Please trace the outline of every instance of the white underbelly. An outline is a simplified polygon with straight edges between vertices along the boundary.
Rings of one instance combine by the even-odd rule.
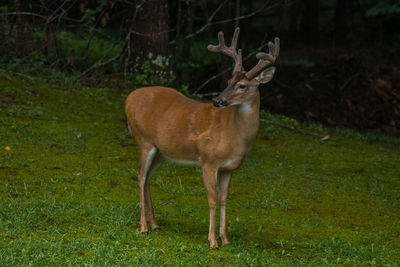
[[[176,159],[168,157],[164,155],[163,155],[166,159],[179,164],[186,165],[192,165],[201,166],[200,162],[196,161],[186,160]]]

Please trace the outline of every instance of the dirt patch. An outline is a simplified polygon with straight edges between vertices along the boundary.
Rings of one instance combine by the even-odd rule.
[[[22,105],[23,103],[19,101],[16,100],[13,96],[7,95],[3,93],[0,92],[0,107],[6,107],[16,105]]]

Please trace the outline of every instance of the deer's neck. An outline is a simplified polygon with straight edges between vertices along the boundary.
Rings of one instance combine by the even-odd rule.
[[[256,136],[259,126],[259,118],[260,98],[258,90],[256,94],[252,99],[248,100],[250,101],[245,102],[240,105],[236,106],[234,110],[234,126],[242,139],[247,143],[252,143]]]

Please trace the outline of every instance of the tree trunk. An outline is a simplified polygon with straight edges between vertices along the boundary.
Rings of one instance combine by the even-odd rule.
[[[305,41],[312,42],[317,41],[319,38],[319,0],[303,0],[304,7],[302,20],[300,26],[300,33]]]
[[[24,22],[22,16],[23,15],[17,14],[16,17],[16,52],[19,58],[20,56],[21,58],[25,56],[25,39]],[[14,8],[16,13],[18,13],[22,10],[20,1],[16,0],[14,3]]]
[[[226,45],[229,46],[231,45],[230,42],[234,29],[232,23],[224,23],[222,26],[222,31],[224,34]],[[229,68],[233,65],[232,60],[233,59],[224,55],[221,58],[221,60],[220,65],[218,71],[219,73]],[[232,76],[232,72],[230,70],[229,72],[225,72],[220,78],[220,90],[221,90],[225,89],[227,82]],[[231,14],[230,6],[228,1],[222,11],[222,19],[229,19]]]
[[[168,36],[169,32],[168,17],[168,9],[167,0],[146,0],[139,6],[136,12],[136,17],[135,17],[130,30],[131,30],[130,48],[133,56],[131,60],[135,61],[137,57],[141,57],[148,56],[150,52],[154,55],[168,56],[168,44],[169,40]]]
[[[188,61],[183,59],[186,58],[184,57],[189,58],[190,56],[190,46],[188,45],[188,41],[187,41],[182,38],[184,36],[179,36],[181,37],[177,38],[178,42],[177,53],[180,53],[175,59],[179,65],[183,66],[181,70],[180,76],[183,81],[190,81],[191,79],[191,74],[188,65]],[[181,24],[181,29],[185,34],[189,34],[193,32],[194,24],[194,8],[195,10],[194,3],[193,3],[189,1],[186,1],[186,16],[187,16],[185,24],[187,25],[183,26]],[[180,19],[183,20],[183,17]]]
[[[239,23],[240,19],[239,21],[240,11],[240,0],[236,0],[235,11],[236,12],[235,17],[235,28],[238,27],[239,27]]]
[[[347,22],[348,18],[348,8],[347,10],[348,4],[348,0],[337,0],[335,12],[334,25],[334,38],[337,43],[342,43],[345,41],[348,28]]]

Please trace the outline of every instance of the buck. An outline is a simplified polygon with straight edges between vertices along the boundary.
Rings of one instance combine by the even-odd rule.
[[[260,99],[258,85],[271,81],[276,67],[267,67],[273,64],[279,55],[279,39],[275,38],[274,43],[268,42],[269,53],[260,52],[256,56],[259,61],[250,71],[246,72],[243,68],[241,50],[236,50],[240,28],[236,28],[229,48],[225,44],[223,32],[218,33],[219,45],[209,45],[207,50],[233,57],[235,64],[233,71],[233,77],[229,80],[226,88],[216,99],[213,104],[197,102],[183,95],[174,89],[158,86],[141,88],[133,91],[128,96],[125,103],[125,109],[128,125],[138,145],[140,152],[140,160],[137,172],[140,200],[140,233],[148,233],[147,220],[153,230],[160,230],[156,222],[150,192],[150,179],[154,172],[166,158],[182,164],[190,163],[200,165],[202,169],[204,184],[207,192],[210,218],[208,239],[211,248],[218,248],[215,230],[216,226],[215,217],[217,202],[217,186],[219,190],[220,220],[220,237],[223,245],[230,245],[226,229],[226,205],[232,172],[239,167],[250,150],[256,137],[259,125],[259,113]]]

